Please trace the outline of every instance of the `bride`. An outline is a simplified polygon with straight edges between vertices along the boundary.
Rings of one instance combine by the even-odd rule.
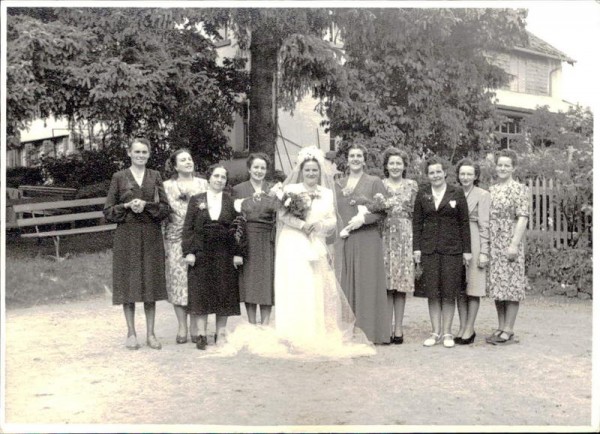
[[[374,349],[361,330],[355,327],[355,317],[336,278],[332,265],[334,261],[326,243],[326,238],[336,233],[337,222],[333,184],[333,176],[328,173],[322,151],[315,147],[307,147],[300,151],[296,167],[284,182],[283,189],[284,196],[289,194],[302,195],[310,203],[305,219],[294,216],[285,206],[279,211],[275,267],[275,328],[277,336],[289,344],[293,351],[315,355],[348,356],[374,354]]]

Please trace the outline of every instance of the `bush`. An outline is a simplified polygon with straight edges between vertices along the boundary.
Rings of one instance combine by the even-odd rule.
[[[13,168],[7,168],[6,173],[6,183],[7,187],[12,188],[17,188],[21,185],[42,185],[44,181],[40,167],[15,167]]]
[[[534,288],[539,288],[544,295],[553,295],[557,294],[583,298],[591,298],[593,290],[592,283],[593,262],[592,257],[592,248],[588,247],[580,248],[571,248],[567,247],[555,248],[542,238],[538,237],[527,238],[525,257],[526,272]]]
[[[83,199],[90,198],[103,197],[107,195],[110,184],[110,179],[106,180],[79,188],[75,197],[75,199]]]

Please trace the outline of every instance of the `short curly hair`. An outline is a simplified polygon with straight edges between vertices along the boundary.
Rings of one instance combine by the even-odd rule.
[[[514,150],[508,149],[502,149],[495,154],[494,162],[497,164],[500,157],[506,157],[510,159],[513,166],[514,167],[516,167],[518,163],[518,159],[517,154]]]
[[[462,158],[458,163],[456,167],[456,177],[460,184],[459,174],[461,166],[470,166],[474,168],[475,175],[475,179],[473,183],[476,186],[478,186],[481,173],[481,170],[480,165],[469,158]]]

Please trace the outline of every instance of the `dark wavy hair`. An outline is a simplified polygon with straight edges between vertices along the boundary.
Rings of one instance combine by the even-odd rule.
[[[389,172],[387,167],[389,160],[392,156],[397,156],[401,157],[404,165],[404,169],[402,174],[402,178],[406,178],[406,174],[408,165],[408,157],[407,153],[397,148],[393,147],[389,147],[384,151],[383,156],[383,169],[384,175],[387,179],[389,176]]]
[[[346,149],[346,151],[345,156],[347,160],[350,150],[355,149],[361,150],[366,161],[368,155],[368,151],[366,147],[361,144],[353,143]]]
[[[512,163],[513,167],[516,167],[518,163],[518,158],[516,152],[510,149],[502,149],[495,154],[494,161],[497,164],[500,157],[505,157],[510,158]]]
[[[458,163],[456,167],[456,178],[460,185],[459,172],[461,167],[464,166],[470,166],[474,168],[475,175],[475,179],[473,183],[476,186],[480,185],[479,184],[479,180],[481,173],[480,165],[469,158],[462,158]]]
[[[151,154],[152,150],[152,147],[149,140],[143,137],[136,137],[131,140],[129,144],[128,149],[131,150],[134,143],[140,143],[145,145],[148,149]]]
[[[181,148],[170,154],[165,163],[165,177],[172,179],[178,179],[178,173],[175,168],[177,163],[177,158],[180,154],[184,153],[188,153],[191,158],[191,152],[186,148]]]
[[[251,153],[248,157],[246,161],[246,165],[248,170],[251,168],[252,164],[255,159],[260,159],[266,162],[267,169],[268,172],[271,168],[272,163],[270,158],[269,157],[266,153],[258,152],[256,153]]]
[[[229,182],[229,172],[225,166],[223,164],[219,163],[215,163],[208,167],[207,171],[206,172],[206,179],[209,180],[213,173],[217,168],[222,168],[226,171],[227,180],[225,185],[227,186]]]
[[[448,166],[446,162],[437,156],[435,155],[426,160],[424,166],[424,172],[426,176],[428,173],[428,168],[433,165],[440,164],[442,167],[447,176],[447,172]]]

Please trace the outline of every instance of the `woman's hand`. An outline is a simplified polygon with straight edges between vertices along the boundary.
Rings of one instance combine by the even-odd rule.
[[[302,230],[308,237],[312,233],[315,228],[315,224],[313,223],[310,224],[306,223],[305,223],[302,228]]]
[[[194,254],[187,254],[184,259],[184,262],[189,265],[192,266],[196,265],[195,264],[196,258]]]
[[[130,202],[130,207],[134,213],[142,213],[146,204],[146,201],[139,199],[135,199]]]
[[[243,257],[239,256],[234,256],[233,259],[233,265],[236,270],[238,267],[243,265]]]
[[[472,259],[472,254],[470,253],[463,253],[463,262],[465,266],[469,266],[470,262]]]
[[[478,262],[478,266],[479,268],[483,268],[487,267],[489,263],[489,259],[488,255],[484,253],[480,253],[479,255]]]
[[[413,259],[416,265],[421,263],[421,251],[414,251],[413,254]]]
[[[518,248],[511,245],[506,249],[505,254],[509,262],[513,262],[517,259],[518,255]]]

